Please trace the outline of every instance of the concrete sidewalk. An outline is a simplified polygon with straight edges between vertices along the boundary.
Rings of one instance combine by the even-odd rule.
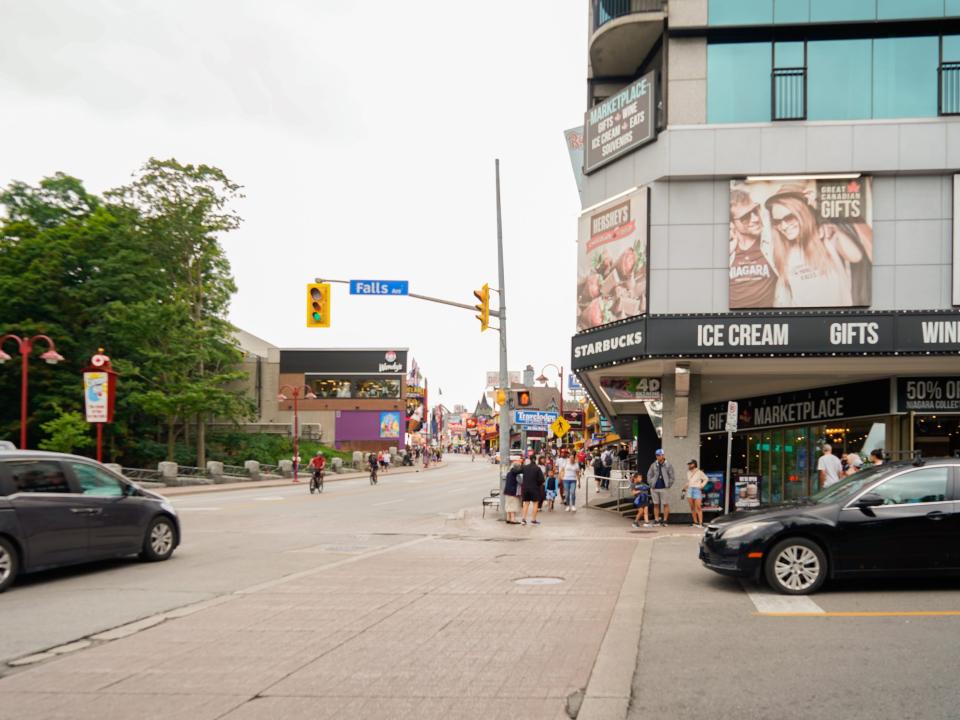
[[[290,486],[295,484],[292,478],[280,478],[276,479],[255,481],[245,481],[230,483],[175,486],[149,487],[149,489],[165,496],[186,495],[235,490],[253,490],[253,489]],[[392,467],[384,476],[390,477],[395,475],[429,471],[446,467],[446,463],[432,463],[427,469],[420,465],[412,467]],[[325,474],[325,483],[368,477],[370,471],[354,471],[336,474],[330,473]],[[310,478],[310,474],[298,473],[299,485],[308,485]]]
[[[446,523],[445,533],[392,535],[335,562],[264,583],[91,639],[91,645],[0,679],[0,720],[40,718],[162,718],[250,720],[257,718],[510,718],[567,718],[568,697],[576,707],[585,692],[581,720],[625,717],[636,659],[650,555],[656,533],[636,533],[618,517],[598,511],[544,513],[542,526],[508,526],[489,517],[481,521],[479,508]]]

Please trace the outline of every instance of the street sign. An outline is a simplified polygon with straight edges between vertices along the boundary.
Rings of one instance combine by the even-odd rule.
[[[729,433],[736,432],[738,423],[738,403],[735,401],[729,401],[727,405],[727,414],[726,418],[725,431]]]
[[[534,410],[514,410],[514,424],[520,425],[529,428],[545,429],[559,417],[558,413],[554,412]]]
[[[409,295],[409,281],[379,280],[350,280],[350,295],[364,295],[373,296],[377,295],[400,296]]]
[[[562,438],[571,429],[571,425],[563,416],[559,416],[549,427],[558,438]]]

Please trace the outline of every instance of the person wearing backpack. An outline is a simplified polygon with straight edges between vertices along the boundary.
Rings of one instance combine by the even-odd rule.
[[[642,515],[643,527],[650,527],[648,512],[648,508],[650,503],[650,487],[641,474],[636,471],[632,477],[632,492],[634,496],[634,506],[638,509],[632,525],[633,528],[639,528]]]
[[[592,464],[595,482],[596,482],[596,491],[599,492],[603,479],[603,463],[600,454],[594,456]]]
[[[612,450],[608,447],[602,454],[603,472],[603,478],[602,489],[609,490],[610,480],[612,472],[614,457]]]

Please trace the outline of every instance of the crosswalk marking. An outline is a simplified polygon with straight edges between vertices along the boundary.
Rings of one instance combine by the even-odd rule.
[[[824,610],[808,596],[781,595],[770,590],[742,583],[745,591],[756,608],[758,614],[765,615],[801,614],[807,616],[824,614]]]

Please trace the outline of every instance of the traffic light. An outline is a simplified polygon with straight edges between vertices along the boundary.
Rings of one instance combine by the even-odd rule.
[[[474,306],[479,313],[476,317],[480,320],[481,326],[481,332],[489,329],[489,319],[490,315],[489,304],[489,299],[490,293],[489,286],[486,282],[480,290],[473,291],[473,293],[480,302]]]
[[[329,283],[313,283],[307,285],[307,318],[306,323],[307,327],[322,328],[326,328],[330,327],[330,287]]]
[[[519,391],[517,395],[517,402],[518,406],[523,407],[527,407],[531,405],[531,395],[529,391],[523,390],[525,391]]]

